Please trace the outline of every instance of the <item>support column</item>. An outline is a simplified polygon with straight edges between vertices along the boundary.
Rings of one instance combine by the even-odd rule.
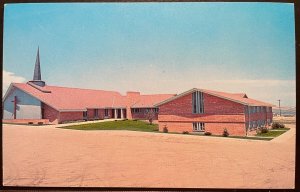
[[[114,118],[117,119],[117,109],[114,109]]]
[[[121,109],[121,119],[125,118],[124,117],[124,113],[123,115],[124,112],[124,109]]]

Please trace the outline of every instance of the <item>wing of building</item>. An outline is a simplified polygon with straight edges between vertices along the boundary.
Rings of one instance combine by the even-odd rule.
[[[210,132],[213,134],[222,134],[225,129],[232,135],[246,135],[257,128],[271,125],[273,116],[272,111],[273,105],[268,103],[249,98],[245,93],[228,93],[204,89],[194,88],[180,94],[159,94],[143,95],[138,92],[127,92],[125,96],[115,91],[98,90],[75,88],[52,86],[47,85],[41,78],[41,70],[38,50],[34,73],[33,80],[26,83],[12,83],[8,89],[3,99],[3,117],[4,121],[24,122],[43,121],[46,123],[60,123],[83,120],[94,120],[111,118],[118,119],[147,119],[151,112],[153,120],[158,120],[160,132],[166,129],[171,132],[200,132],[198,133]]]

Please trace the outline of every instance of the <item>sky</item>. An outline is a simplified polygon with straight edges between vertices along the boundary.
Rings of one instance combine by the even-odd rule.
[[[290,3],[189,3],[66,3],[6,4],[4,8],[3,82],[3,93],[11,82],[25,82],[32,79],[37,49],[39,45],[41,63],[42,79],[49,85],[109,90],[114,90],[124,94],[128,91],[139,91],[143,94],[166,93],[180,93],[193,88],[200,88],[228,92],[245,93],[252,98],[275,104],[281,99],[281,106],[295,106],[296,100],[295,77],[295,38],[294,5]]]

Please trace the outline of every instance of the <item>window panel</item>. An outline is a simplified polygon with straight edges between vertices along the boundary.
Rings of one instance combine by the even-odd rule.
[[[192,96],[192,101],[193,113],[199,114],[204,113],[204,108],[203,93],[198,91],[197,91],[193,93]]]

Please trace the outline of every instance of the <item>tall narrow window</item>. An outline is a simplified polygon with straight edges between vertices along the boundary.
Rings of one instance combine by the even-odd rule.
[[[108,117],[109,116],[108,109],[104,109],[105,115],[104,113],[105,117]]]
[[[87,119],[87,111],[83,111],[83,119]]]
[[[204,113],[204,104],[203,93],[199,91],[197,91],[193,93],[192,96],[192,101],[193,113],[197,114],[201,114]]]
[[[98,109],[94,109],[94,116],[95,118],[99,117]]]

